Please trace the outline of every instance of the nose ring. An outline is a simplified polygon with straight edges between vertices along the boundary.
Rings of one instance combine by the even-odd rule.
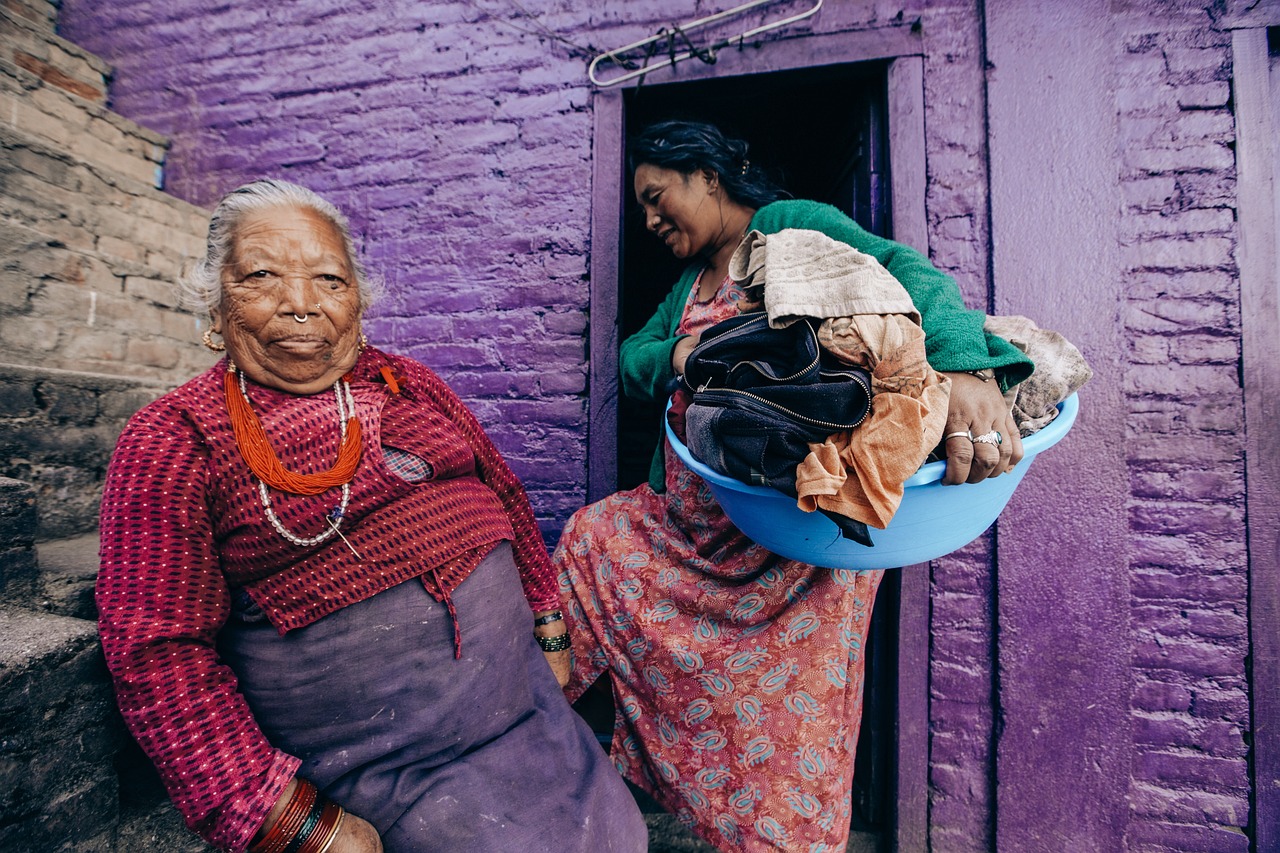
[[[309,318],[306,314],[301,315],[294,313],[293,317],[298,324],[306,323]]]

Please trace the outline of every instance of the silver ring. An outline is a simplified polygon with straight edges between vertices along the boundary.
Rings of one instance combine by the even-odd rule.
[[[309,317],[305,314],[299,315],[295,313],[293,316],[296,322],[301,324],[308,322]]]
[[[965,438],[971,442],[975,440],[970,430],[966,430],[964,431],[960,431],[949,433],[942,438],[944,442],[952,438],[959,437]]]
[[[982,443],[994,445],[998,445],[1002,444],[1002,436],[1000,432],[994,430],[979,436],[973,437],[972,441],[975,443]]]

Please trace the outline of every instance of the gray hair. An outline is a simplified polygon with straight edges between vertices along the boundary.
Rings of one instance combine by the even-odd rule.
[[[229,261],[237,232],[246,215],[274,207],[287,206],[313,211],[331,223],[340,235],[357,285],[361,310],[367,308],[377,296],[378,284],[372,280],[357,256],[348,221],[338,208],[309,189],[287,181],[263,178],[241,186],[226,194],[215,207],[209,223],[205,256],[195,261],[179,278],[178,286],[182,304],[198,312],[210,312],[219,304],[221,296],[221,272]]]

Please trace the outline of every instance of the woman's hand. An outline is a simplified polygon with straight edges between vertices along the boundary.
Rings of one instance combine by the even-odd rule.
[[[947,460],[943,484],[977,483],[983,479],[998,476],[1012,469],[1023,457],[1021,437],[997,381],[987,380],[962,372],[945,373],[952,381],[944,439]],[[999,433],[1000,444],[971,441],[969,437],[987,436],[993,433]]]
[[[671,359],[674,372],[678,376],[683,375],[688,356],[697,345],[700,338],[700,334],[694,334],[680,339],[674,346]]]
[[[568,683],[571,669],[570,665],[571,659],[570,651],[566,649],[561,651],[542,651],[561,688],[565,687]],[[561,617],[543,625],[534,625],[535,636],[548,639],[567,635],[567,626]],[[535,614],[536,618],[553,615],[558,611],[542,611]]]

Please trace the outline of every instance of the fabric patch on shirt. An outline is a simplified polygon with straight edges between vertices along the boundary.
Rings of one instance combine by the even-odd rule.
[[[411,453],[396,448],[383,446],[384,459],[389,469],[402,479],[411,482],[417,482],[430,479],[434,476],[434,470],[429,462]]]

